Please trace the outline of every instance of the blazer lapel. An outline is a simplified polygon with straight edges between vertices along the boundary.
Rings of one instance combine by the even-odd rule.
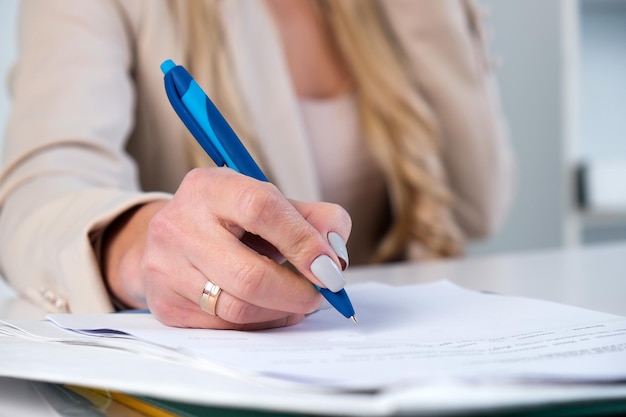
[[[298,108],[297,98],[293,89],[287,65],[280,42],[280,38],[262,1],[254,0],[230,0],[223,3],[224,26],[236,73],[252,124],[257,135],[268,174],[274,183],[287,197],[304,201],[319,201],[320,193],[316,170],[307,137]]]

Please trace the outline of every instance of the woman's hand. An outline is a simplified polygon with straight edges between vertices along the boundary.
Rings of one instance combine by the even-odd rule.
[[[261,182],[222,168],[200,168],[192,171],[186,176],[172,200],[168,202],[159,201],[139,207],[116,225],[105,240],[104,263],[107,282],[113,295],[124,304],[133,307],[148,307],[157,318],[167,325],[185,327],[255,329],[285,326],[297,323],[318,307],[322,299],[312,284],[336,290],[344,285],[344,279],[339,267],[348,263],[344,246],[335,244],[335,249],[329,244],[328,233],[335,232],[346,242],[351,226],[350,217],[340,206],[327,203],[306,203],[287,200],[272,184]],[[223,289],[217,301],[214,316],[203,311],[198,304],[208,279]],[[280,265],[285,258],[294,268]]]

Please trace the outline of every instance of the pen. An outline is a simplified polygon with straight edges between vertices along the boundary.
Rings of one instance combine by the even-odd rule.
[[[270,182],[253,159],[230,126],[213,103],[184,67],[177,65],[171,60],[166,60],[161,64],[167,97],[178,116],[204,150],[219,167],[226,166],[240,173],[262,181]],[[334,308],[347,318],[351,318],[356,323],[355,313],[350,300],[344,288],[334,293],[326,288],[315,286]]]

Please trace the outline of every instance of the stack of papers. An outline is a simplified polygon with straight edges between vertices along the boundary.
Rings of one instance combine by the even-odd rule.
[[[411,386],[446,383],[513,383],[525,384],[548,383],[626,383],[626,318],[544,301],[477,292],[464,289],[446,281],[399,287],[370,283],[350,287],[350,294],[359,319],[358,325],[345,319],[332,309],[321,310],[311,315],[301,324],[287,328],[253,332],[173,328],[164,326],[149,314],[51,315],[44,321],[6,320],[0,326],[0,334],[44,343],[82,345],[123,350],[156,360],[172,362],[198,370],[216,373],[296,390],[343,392],[388,392]]]

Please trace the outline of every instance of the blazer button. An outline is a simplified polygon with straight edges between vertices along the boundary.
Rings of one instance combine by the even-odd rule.
[[[68,305],[67,300],[63,299],[65,298],[58,298],[57,297],[54,303],[55,306],[58,310],[67,312],[68,310]]]
[[[55,303],[57,299],[57,297],[53,291],[51,290],[44,290],[42,293],[43,298],[50,303]]]

